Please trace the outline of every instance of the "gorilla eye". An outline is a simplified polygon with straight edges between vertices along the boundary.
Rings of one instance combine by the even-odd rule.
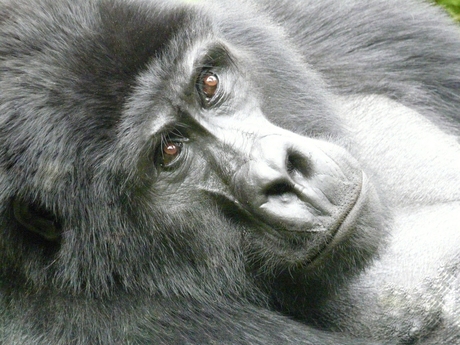
[[[180,154],[182,149],[182,143],[178,142],[166,141],[162,146],[162,152],[161,161],[160,165],[163,167],[167,167],[171,165],[176,159]]]
[[[216,74],[213,73],[209,71],[206,71],[200,75],[199,87],[201,88],[201,92],[203,93],[206,98],[206,100],[211,100],[216,94],[219,84],[219,80]]]

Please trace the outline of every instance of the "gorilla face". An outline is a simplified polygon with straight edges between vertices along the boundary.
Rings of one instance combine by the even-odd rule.
[[[282,268],[299,265],[307,265],[316,270],[321,257],[342,272],[355,260],[363,263],[374,253],[379,241],[374,240],[381,226],[380,204],[371,184],[355,159],[342,146],[347,141],[338,133],[339,121],[335,122],[335,115],[324,105],[319,114],[312,114],[311,122],[313,127],[325,116],[337,128],[309,128],[304,119],[298,124],[309,129],[312,138],[300,135],[269,122],[267,118],[282,118],[299,112],[297,105],[272,95],[270,85],[306,97],[305,92],[296,86],[311,83],[311,73],[306,65],[302,72],[291,67],[288,55],[296,57],[294,51],[286,51],[286,56],[276,56],[280,68],[297,78],[295,85],[264,67],[264,61],[256,57],[262,53],[254,51],[234,39],[235,33],[216,32],[217,23],[205,23],[201,18],[197,22],[202,25],[191,31],[206,31],[206,39],[200,39],[187,32],[177,34],[176,42],[198,42],[185,49],[176,49],[180,45],[173,40],[166,43],[167,58],[151,61],[147,70],[142,72],[126,109],[123,137],[118,141],[124,146],[115,151],[129,150],[137,140],[136,147],[143,148],[139,152],[122,154],[126,157],[138,157],[128,165],[139,167],[135,175],[145,177],[143,189],[150,191],[145,197],[148,204],[161,205],[162,212],[181,214],[193,209],[217,209],[220,215],[240,237],[240,247],[245,248],[246,261],[267,263]],[[133,125],[132,120],[140,118],[144,123]],[[350,257],[350,247],[356,249],[354,259]],[[134,133],[132,127],[142,128],[143,133]],[[113,157],[114,165],[118,164],[120,153]],[[369,246],[369,236],[374,239]],[[326,90],[316,89],[320,94]]]
[[[323,251],[332,240],[346,237],[348,232],[355,232],[357,220],[363,216],[363,209],[375,200],[366,177],[350,154],[336,145],[320,140],[303,137],[270,124],[264,117],[257,98],[253,96],[241,98],[225,84],[228,79],[224,68],[217,66],[221,73],[213,73],[213,67],[208,67],[197,76],[192,75],[191,79],[199,78],[194,92],[198,102],[191,107],[189,103],[176,104],[179,109],[183,109],[178,116],[168,108],[169,118],[154,119],[164,126],[155,128],[151,135],[155,143],[150,150],[156,152],[152,162],[155,167],[155,177],[150,186],[166,204],[180,203],[186,208],[199,200],[224,205],[221,210],[233,221],[244,224],[263,248],[268,248],[272,255],[278,256],[277,260],[299,262],[310,262]],[[199,83],[204,76],[212,75],[215,91],[211,98],[206,91],[207,85]],[[250,94],[245,85],[252,83],[249,78],[231,82],[242,93]],[[205,107],[200,103],[201,98],[206,102]]]

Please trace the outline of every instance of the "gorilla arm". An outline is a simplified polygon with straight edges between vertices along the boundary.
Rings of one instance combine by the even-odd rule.
[[[140,345],[163,344],[195,344],[250,345],[285,344],[314,345],[318,344],[331,345],[372,345],[377,343],[346,338],[339,335],[317,330],[269,311],[249,305],[242,305],[235,302],[221,303],[197,303],[188,299],[172,299],[156,298],[153,306],[152,298],[143,298],[133,299],[132,296],[117,297],[110,303],[105,300],[87,300],[81,299],[77,302],[71,297],[62,297],[48,295],[34,300],[30,297],[20,300],[14,300],[14,304],[0,311],[0,324],[3,328],[0,337],[1,344],[32,344],[37,345],[60,344],[133,344]],[[45,304],[54,308],[37,321],[37,315],[24,314],[24,310],[35,311],[42,314]],[[0,302],[5,302],[5,296],[1,296]],[[42,327],[31,328],[31,324]],[[49,322],[54,324],[50,328]]]

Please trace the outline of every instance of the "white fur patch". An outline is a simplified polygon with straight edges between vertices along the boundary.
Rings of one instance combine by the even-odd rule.
[[[359,97],[339,98],[339,112],[356,143],[353,148],[354,154],[359,156],[360,161],[366,162],[365,169],[370,170],[393,205],[423,204],[441,202],[460,201],[460,145],[457,137],[445,133],[439,128],[417,112],[396,102],[380,96]]]

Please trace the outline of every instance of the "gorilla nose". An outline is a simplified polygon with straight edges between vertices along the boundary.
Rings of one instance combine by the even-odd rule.
[[[298,138],[285,138],[281,135],[273,135],[263,137],[254,143],[248,160],[236,174],[234,184],[239,201],[260,217],[262,221],[274,227],[278,230],[318,232],[330,230],[330,222],[350,199],[342,196],[349,195],[356,184],[346,177],[339,164],[332,158],[316,145],[316,141],[312,139]]]

